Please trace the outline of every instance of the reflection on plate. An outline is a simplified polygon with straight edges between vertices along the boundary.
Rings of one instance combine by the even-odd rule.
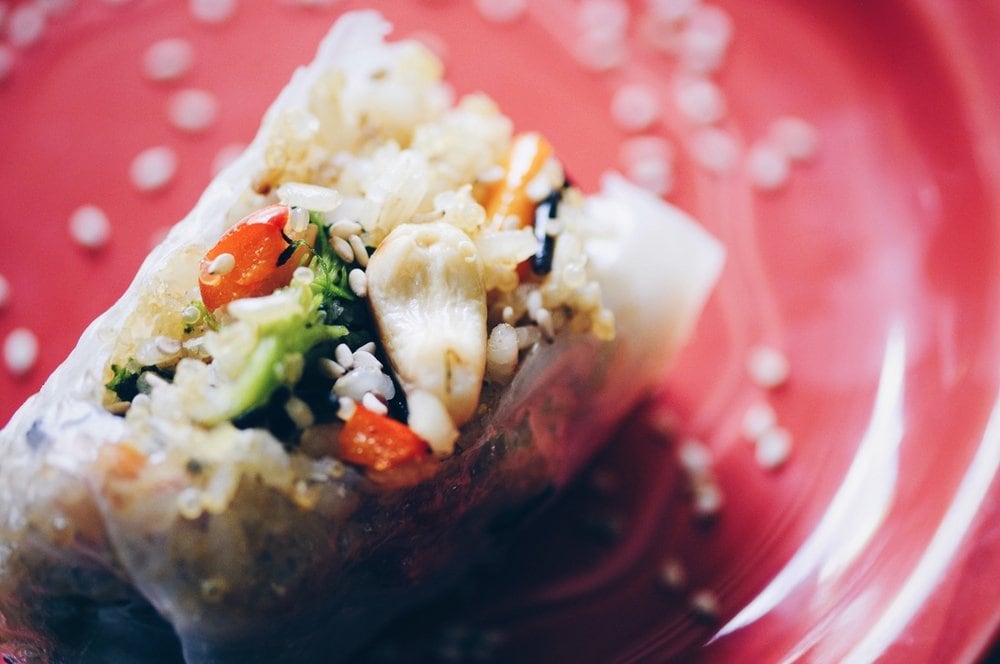
[[[375,659],[403,647],[448,659],[645,660],[684,655],[723,660],[772,661],[800,656],[813,660],[953,661],[973,658],[986,649],[1000,619],[995,590],[1000,577],[1000,419],[995,408],[1000,372],[997,210],[1000,139],[991,121],[1000,88],[986,76],[1000,57],[994,42],[1000,14],[983,3],[885,2],[858,7],[836,2],[721,3],[732,29],[721,69],[701,64],[725,101],[678,90],[691,63],[650,46],[645,3],[630,3],[624,24],[614,1],[592,2],[589,29],[570,0],[532,4],[512,22],[487,22],[467,1],[380,2],[402,35],[416,35],[440,50],[458,92],[485,88],[520,125],[546,133],[583,187],[591,190],[604,167],[628,168],[622,119],[650,111],[642,91],[655,90],[653,124],[637,134],[666,138],[672,151],[670,199],[694,213],[730,247],[729,264],[696,338],[646,412],[626,424],[580,483],[501,560],[494,561],[455,596],[389,630],[396,637],[369,654]],[[4,421],[66,354],[85,325],[121,293],[154,237],[191,207],[220,151],[249,139],[267,103],[340,11],[360,3],[245,3],[219,24],[194,21],[185,2],[40,2],[52,12],[34,43],[11,47],[19,2],[6,3],[0,86],[0,177],[6,186],[0,268],[11,289],[0,315],[0,337],[24,327],[41,339],[38,362],[24,376],[0,375]],[[784,114],[804,118],[819,130],[819,151],[770,190],[759,185],[771,170],[749,158]],[[792,438],[791,458],[777,470],[762,469],[743,433],[746,412],[766,403]],[[692,514],[691,473],[680,469],[677,452],[693,439],[711,449],[711,482],[722,491],[722,511],[708,520]],[[182,36],[194,47],[191,69],[175,82],[151,82],[142,74],[142,55],[155,40]],[[217,114],[204,133],[180,132],[168,119],[168,101],[184,88],[208,89],[218,102]],[[129,181],[129,167],[138,152],[160,144],[175,151],[179,169],[163,190],[139,193]],[[105,210],[112,230],[107,244],[91,251],[70,240],[69,217],[84,203]],[[779,350],[791,366],[787,381],[769,390],[747,376],[746,360],[759,345]],[[595,27],[626,37],[597,52],[583,50],[581,33]],[[705,154],[704,122],[720,130],[727,144]],[[656,168],[632,175],[667,186]],[[671,439],[662,433],[668,414],[677,424]]]

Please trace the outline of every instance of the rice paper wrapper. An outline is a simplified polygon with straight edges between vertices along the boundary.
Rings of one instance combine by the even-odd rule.
[[[585,247],[592,270],[617,321],[616,340],[604,343],[589,335],[563,336],[530,350],[510,385],[483,392],[488,411],[463,427],[457,455],[443,461],[436,475],[413,486],[388,489],[350,468],[318,476],[265,431],[241,431],[225,450],[248,460],[251,469],[211,478],[226,489],[220,509],[181,515],[190,470],[165,451],[138,480],[101,472],[101,446],[129,437],[124,420],[103,409],[103,374],[120,334],[141,335],[150,324],[144,298],[190,287],[200,255],[228,228],[229,218],[261,165],[267,130],[281,109],[304,105],[314,82],[330,65],[376,71],[398,48],[382,41],[391,27],[373,11],[345,15],[321,44],[315,63],[299,70],[265,116],[261,132],[244,155],[214,180],[194,209],[150,255],[122,299],[88,328],[76,349],[0,434],[0,644],[27,659],[71,659],[81,653],[122,661],[156,647],[166,660],[182,656],[189,662],[270,661],[277,643],[284,658],[345,659],[391,617],[448,583],[530,511],[563,488],[628,412],[661,381],[671,357],[691,332],[724,261],[722,247],[681,212],[613,174],[605,175],[601,192],[587,200],[587,215],[601,224]],[[264,478],[287,471],[282,481]],[[172,426],[168,416],[153,426]]]

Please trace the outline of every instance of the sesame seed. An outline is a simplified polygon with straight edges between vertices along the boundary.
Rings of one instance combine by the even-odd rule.
[[[172,95],[168,102],[168,119],[173,126],[183,131],[191,133],[200,133],[205,131],[213,125],[218,115],[218,102],[214,94],[205,90],[197,89],[183,89]]]
[[[357,403],[352,399],[348,397],[338,397],[338,409],[336,414],[338,418],[344,421],[349,421],[356,411]]]
[[[581,30],[586,33],[600,32],[622,37],[625,33],[628,26],[629,12],[628,4],[622,0],[584,0],[580,3],[577,15],[577,23]]]
[[[694,474],[704,473],[710,470],[712,465],[712,456],[709,448],[699,441],[694,439],[687,439],[678,447],[677,454],[677,459],[681,466],[688,472]]]
[[[111,227],[106,213],[99,207],[92,205],[84,205],[73,211],[69,219],[69,231],[73,240],[83,247],[90,249],[96,249],[105,245],[110,237]]]
[[[0,310],[2,310],[8,303],[10,296],[10,286],[8,280],[2,275],[0,275]]]
[[[536,313],[535,318],[541,330],[547,339],[551,340],[555,337],[555,332],[553,320],[551,312],[545,308],[540,308]]]
[[[755,458],[759,466],[768,470],[776,469],[786,462],[792,452],[792,438],[790,432],[780,427],[772,427],[757,438],[755,448]]]
[[[529,315],[533,318],[537,317],[537,312],[541,309],[543,305],[541,292],[537,289],[531,291],[526,298],[526,305]]]
[[[367,267],[369,256],[365,247],[361,239],[358,235],[352,235],[347,239],[351,247],[356,261],[363,267]]]
[[[298,266],[293,272],[292,279],[297,283],[305,285],[311,284],[315,278],[315,274],[312,269],[306,266]]]
[[[648,128],[660,117],[660,105],[656,91],[650,86],[639,83],[628,83],[618,88],[612,96],[611,105],[611,115],[614,122],[623,130],[633,132],[641,131]]]
[[[475,0],[475,4],[476,8],[482,17],[488,21],[496,23],[507,23],[515,21],[525,13],[528,5],[527,0]]]
[[[365,350],[358,349],[353,353],[354,365],[357,368],[371,367],[379,370],[383,368],[383,365],[372,353]]]
[[[43,35],[46,25],[46,16],[44,11],[34,3],[23,3],[11,11],[7,20],[6,30],[9,41],[14,47],[24,48],[36,43]]]
[[[297,397],[290,397],[285,405],[285,411],[298,429],[304,429],[314,424],[315,418],[312,410],[303,400]]]
[[[332,246],[335,252],[345,263],[349,264],[354,262],[354,253],[348,241],[338,236],[332,236]]]
[[[362,227],[358,222],[350,220],[342,220],[336,222],[330,226],[330,234],[338,238],[347,239],[353,235],[357,235],[362,231]]]
[[[703,72],[714,71],[722,65],[732,34],[732,20],[726,11],[716,5],[700,4],[692,9],[681,36],[678,55],[681,63],[688,71]]]
[[[723,118],[726,112],[725,98],[719,87],[707,78],[699,77],[682,77],[676,85],[674,92],[674,101],[677,108],[688,120],[696,124],[711,124],[717,122]]]
[[[504,322],[512,326],[516,321],[514,317],[514,311],[512,307],[508,305],[503,308],[501,316],[503,321]]]
[[[218,150],[213,158],[211,165],[211,173],[214,177],[241,156],[246,147],[243,143],[232,143],[224,146]]]
[[[350,288],[358,297],[363,298],[367,296],[367,278],[365,273],[362,269],[357,268],[350,270],[348,276],[348,280]]]
[[[39,351],[39,345],[38,340],[34,333],[25,328],[16,328],[8,334],[5,340],[3,349],[4,361],[10,373],[16,376],[24,375],[33,367],[37,359]]]
[[[575,42],[573,49],[573,54],[576,60],[586,69],[597,72],[604,72],[615,68],[624,63],[628,56],[628,44],[626,39],[621,35],[606,31],[598,30],[589,30],[582,33]]]
[[[724,501],[721,489],[714,481],[697,482],[693,488],[692,510],[696,516],[704,518],[712,517],[718,514],[722,507]]]
[[[302,234],[307,230],[309,222],[309,212],[306,208],[296,205],[290,207],[289,218],[287,224],[287,230],[293,234]]]
[[[353,354],[349,347],[346,344],[342,343],[335,348],[335,360],[346,370],[353,368],[354,362]]]
[[[735,140],[729,133],[714,127],[706,127],[699,130],[693,134],[690,146],[692,157],[702,168],[715,173],[723,173],[731,170],[735,165],[739,156],[739,148]]]
[[[388,412],[387,406],[374,394],[369,392],[363,395],[362,402],[363,407],[371,412],[381,415],[386,415]]]
[[[750,405],[744,414],[742,421],[741,428],[742,435],[749,441],[756,442],[760,436],[776,425],[776,414],[772,407],[766,402],[760,401]]]
[[[787,182],[789,175],[789,162],[785,154],[775,147],[764,141],[757,141],[749,150],[747,156],[747,170],[751,181],[756,188],[767,191],[777,190]]]
[[[659,572],[659,579],[663,587],[672,590],[677,590],[681,589],[686,585],[687,579],[686,571],[682,562],[677,558],[670,557],[664,560],[661,564]]]
[[[713,591],[706,589],[700,589],[692,594],[690,601],[690,606],[693,611],[701,617],[714,620],[718,618],[720,613],[720,605],[718,597]]]
[[[673,187],[673,171],[671,163],[667,160],[655,158],[644,158],[635,161],[627,166],[625,174],[633,183],[659,196],[667,195]]]
[[[781,385],[787,380],[789,373],[789,362],[783,353],[775,348],[763,345],[752,348],[748,354],[746,367],[750,377],[757,385],[771,390]]]
[[[333,379],[339,378],[346,373],[346,369],[337,362],[329,358],[320,358],[319,365],[324,374]]]
[[[233,254],[227,253],[221,253],[210,261],[206,270],[210,275],[223,276],[231,272],[235,266],[235,258]]]
[[[673,174],[674,148],[667,140],[657,136],[637,136],[622,142],[618,155],[627,176],[632,182],[661,196],[669,192],[673,185]]]
[[[141,151],[132,161],[129,172],[132,184],[141,192],[152,192],[163,188],[172,180],[177,168],[177,155],[171,148],[164,146],[158,146]]]
[[[189,305],[182,310],[181,314],[183,322],[189,325],[193,325],[200,321],[201,317],[201,312],[197,307]]]
[[[819,138],[816,128],[804,119],[793,116],[784,116],[776,119],[772,122],[768,130],[768,135],[772,143],[789,158],[796,161],[805,161],[813,157],[817,149]]]
[[[156,81],[168,81],[178,79],[189,71],[194,61],[194,50],[191,44],[187,40],[179,38],[167,38],[155,42],[147,48],[143,60],[143,70],[147,78]]]
[[[201,22],[211,24],[219,24],[228,20],[233,14],[237,8],[237,0],[189,0],[189,11],[192,17]]]

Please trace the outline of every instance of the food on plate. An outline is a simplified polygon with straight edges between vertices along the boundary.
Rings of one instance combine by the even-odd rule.
[[[392,616],[454,577],[519,518],[563,487],[633,406],[657,384],[675,350],[688,337],[723,263],[721,246],[684,214],[613,174],[588,198],[568,180],[551,144],[536,132],[518,132],[487,96],[473,93],[452,103],[438,60],[416,42],[384,42],[390,26],[373,11],[344,15],[323,42],[314,64],[299,70],[268,112],[254,144],[213,182],[193,210],[150,255],[122,299],[88,328],[78,346],[0,435],[0,641],[58,659],[78,649],[125,648],[120,630],[177,643],[186,661],[264,661],[278,642],[284,656],[346,657]]]

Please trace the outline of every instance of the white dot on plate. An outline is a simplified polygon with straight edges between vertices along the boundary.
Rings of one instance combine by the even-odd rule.
[[[766,191],[773,191],[782,187],[788,181],[790,166],[788,159],[784,153],[767,141],[757,141],[749,150],[747,154],[747,171],[751,181],[756,188]]]
[[[717,85],[706,78],[698,77],[682,77],[677,82],[674,89],[674,102],[678,110],[690,121],[697,124],[711,124],[719,121],[725,116],[726,110],[725,96]]]
[[[155,42],[147,48],[143,60],[143,69],[146,76],[153,80],[162,81],[173,80],[181,77],[189,71],[194,61],[194,50],[191,44],[187,40],[179,38],[166,38]]]
[[[111,227],[107,215],[101,208],[93,205],[83,205],[75,210],[69,217],[69,230],[72,238],[83,247],[91,249],[96,249],[106,244],[111,234]]]
[[[139,191],[150,192],[160,189],[167,185],[174,176],[177,166],[177,155],[171,148],[164,146],[159,146],[146,149],[137,155],[132,162],[129,171],[131,182]]]
[[[27,47],[38,41],[44,33],[46,22],[45,12],[38,6],[32,3],[26,3],[20,5],[11,11],[7,21],[7,34],[11,44],[17,47]]]
[[[788,379],[790,369],[788,360],[782,352],[770,346],[756,346],[750,350],[746,360],[747,371],[751,379],[759,386],[770,389],[778,387]]]
[[[625,174],[631,182],[659,196],[667,195],[671,191],[673,184],[673,172],[671,163],[667,159],[649,158],[637,159],[627,166]]]
[[[630,10],[628,4],[623,0],[584,0],[580,3],[577,15],[577,22],[579,27],[583,32],[594,33],[603,33],[609,36],[624,36],[628,26]]]
[[[603,72],[619,66],[628,58],[628,42],[620,35],[602,31],[585,31],[577,38],[573,50],[573,54],[578,63],[588,70]]]
[[[199,133],[205,131],[214,123],[218,113],[218,103],[215,95],[208,91],[197,89],[185,89],[179,91],[172,96],[168,103],[168,114],[171,124],[184,131],[192,133]]]
[[[657,93],[651,86],[640,83],[629,83],[623,85],[616,90],[612,97],[611,104],[611,113],[613,121],[621,128],[627,131],[641,131],[646,129],[658,119],[660,112],[660,106]]]
[[[199,21],[206,23],[217,24],[227,21],[235,12],[238,4],[237,0],[189,0],[189,11],[192,17]]]
[[[741,432],[748,441],[755,442],[762,435],[776,425],[776,415],[774,410],[771,405],[764,401],[758,401],[749,406],[744,414],[741,425]]]
[[[528,4],[526,0],[475,0],[475,5],[481,16],[486,20],[497,23],[506,23],[511,22],[519,18],[525,13]]]
[[[788,431],[779,427],[774,427],[763,433],[757,440],[755,446],[755,457],[758,464],[763,468],[771,470],[779,467],[786,462],[792,452],[792,437]]]
[[[247,147],[243,144],[239,143],[232,143],[224,146],[215,154],[211,166],[211,172],[213,176],[217,174],[237,159]]]
[[[703,474],[710,470],[712,465],[712,456],[710,451],[704,444],[697,440],[693,439],[687,439],[679,447],[677,451],[677,457],[680,464],[686,471],[692,474]]]
[[[714,517],[721,511],[724,502],[724,498],[720,487],[714,481],[698,482],[693,488],[692,507],[694,514],[699,517],[705,518]]]
[[[16,376],[25,375],[34,365],[38,356],[39,346],[37,338],[34,333],[25,328],[16,328],[8,334],[4,342],[3,351],[4,361],[8,370]]]
[[[677,558],[671,557],[664,560],[661,564],[659,574],[660,581],[664,587],[673,590],[677,590],[683,588],[687,580],[687,575],[683,563]]]
[[[696,6],[688,17],[686,25],[680,35],[678,56],[682,65],[686,70],[703,73],[714,71],[722,65],[732,34],[732,20],[724,10],[717,6],[704,4]]]
[[[713,591],[706,589],[701,589],[692,594],[690,601],[691,609],[704,618],[714,619],[718,617],[720,613],[720,605],[718,597]]]
[[[702,168],[715,173],[723,173],[731,170],[735,165],[739,157],[740,150],[735,140],[729,133],[714,127],[705,127],[695,132],[692,136],[690,147],[692,157]]]
[[[10,294],[10,288],[9,283],[3,275],[0,275],[0,311],[4,308],[9,300]]]
[[[793,116],[784,116],[772,121],[768,133],[771,142],[789,158],[798,161],[804,161],[814,156],[819,142],[818,132],[814,126],[804,119]]]

